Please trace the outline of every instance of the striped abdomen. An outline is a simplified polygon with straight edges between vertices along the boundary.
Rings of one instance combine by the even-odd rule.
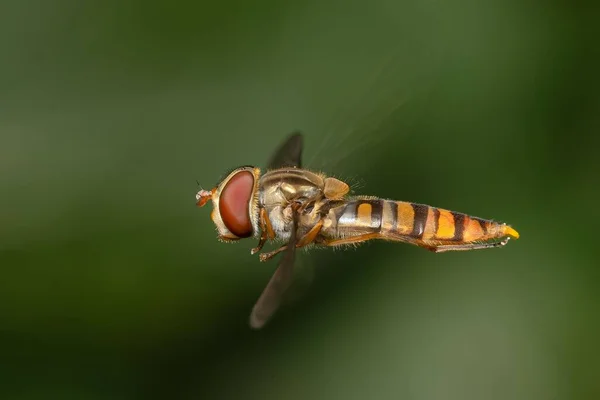
[[[421,204],[377,199],[356,199],[336,209],[335,216],[337,220],[336,233],[338,237],[349,237],[371,233],[379,233],[382,239],[400,240],[412,242],[419,244],[454,244],[478,242],[507,237],[518,238],[518,233],[509,226],[455,212]]]

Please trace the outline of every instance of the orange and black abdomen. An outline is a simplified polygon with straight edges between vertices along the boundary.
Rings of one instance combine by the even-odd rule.
[[[384,221],[384,210],[385,201],[380,199],[363,199],[351,201],[340,207],[336,210],[337,228],[337,232],[339,236],[352,236],[355,234],[376,233],[381,231]]]
[[[402,238],[419,243],[455,244],[482,241],[508,236],[518,237],[518,233],[506,225],[460,213],[416,203],[402,202],[378,199],[358,199],[349,202],[341,209],[337,217],[337,234],[344,237],[370,233],[378,233],[384,238]]]

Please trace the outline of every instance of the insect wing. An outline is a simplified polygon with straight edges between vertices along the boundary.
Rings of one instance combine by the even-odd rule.
[[[294,167],[301,168],[301,162],[303,146],[303,137],[301,133],[295,132],[290,135],[287,139],[276,151],[267,165],[267,169],[275,169],[287,167]]]
[[[263,327],[278,309],[281,303],[284,292],[289,288],[293,279],[294,265],[296,250],[298,215],[295,209],[293,214],[293,227],[287,247],[280,259],[278,267],[253,308],[250,316],[249,323],[250,327],[254,329],[259,329]]]

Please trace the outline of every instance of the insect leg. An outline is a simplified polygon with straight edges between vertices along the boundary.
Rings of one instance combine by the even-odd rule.
[[[261,262],[264,262],[269,260],[275,256],[276,255],[286,250],[288,246],[289,245],[284,245],[273,251],[259,254],[259,258]]]
[[[271,239],[275,238],[275,233],[272,227],[272,225],[267,212],[263,207],[261,210],[261,215],[260,213],[262,223],[264,223],[265,229],[267,233],[267,238]]]
[[[317,236],[320,232],[324,222],[321,218],[306,234],[299,239],[296,245],[296,247],[303,247],[313,242]]]
[[[395,236],[383,235],[379,233],[371,233],[350,237],[325,241],[323,244],[327,246],[336,246],[357,243],[374,239],[381,239],[409,243],[424,248],[436,253],[451,251],[465,251],[501,247],[507,244],[510,238],[510,236],[499,242],[479,243],[449,244],[442,244],[427,242],[403,236]]]
[[[423,241],[405,237],[397,236],[395,237],[384,237],[388,240],[399,241],[419,246],[435,253],[439,253],[451,251],[466,251],[501,247],[506,245],[510,239],[510,237],[508,237],[499,242],[475,243],[449,244],[442,244],[434,242]]]
[[[251,249],[251,255],[253,255],[260,251],[263,247],[266,242],[267,238],[267,234],[266,230],[262,230],[258,245],[255,247]]]
[[[303,236],[296,242],[295,247],[300,248],[312,243],[319,233],[323,225],[323,219],[321,219]],[[267,253],[263,253],[259,255],[261,261],[266,261],[283,251],[286,250],[288,245],[286,244],[275,250]]]
[[[369,233],[366,234],[338,239],[333,239],[322,243],[327,246],[335,246],[351,244],[358,243],[383,237],[380,233]]]
[[[506,245],[510,239],[510,237],[506,237],[506,238],[499,242],[483,243],[470,243],[466,244],[446,245],[433,246],[429,249],[434,252],[438,253],[450,251],[463,251],[483,249],[501,247]]]
[[[284,293],[290,285],[293,278],[293,272],[296,246],[295,246],[298,227],[298,213],[292,214],[292,229],[289,240],[290,246],[283,254],[280,259],[279,264],[274,274],[254,306],[250,315],[249,322],[250,327],[254,329],[260,329],[269,320],[279,307]],[[293,210],[298,206],[292,206]]]
[[[260,251],[263,247],[267,239],[270,238],[272,239],[275,235],[266,211],[263,207],[260,211],[260,222],[261,236],[259,242],[257,246],[251,250],[251,254],[253,255]]]

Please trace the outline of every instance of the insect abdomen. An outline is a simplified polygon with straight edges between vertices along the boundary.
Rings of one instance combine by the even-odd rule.
[[[404,235],[419,241],[449,243],[468,243],[510,236],[518,239],[518,233],[507,225],[456,212],[421,204],[405,202],[385,201],[385,205],[390,211],[391,216],[389,224],[384,225],[390,229],[384,233]]]
[[[337,221],[337,227],[338,235],[347,237],[360,234],[373,233],[379,233],[384,237],[402,237],[416,242],[457,243],[468,243],[510,236],[518,239],[518,232],[506,225],[456,212],[415,203],[376,199],[357,199],[346,204],[339,215]]]

